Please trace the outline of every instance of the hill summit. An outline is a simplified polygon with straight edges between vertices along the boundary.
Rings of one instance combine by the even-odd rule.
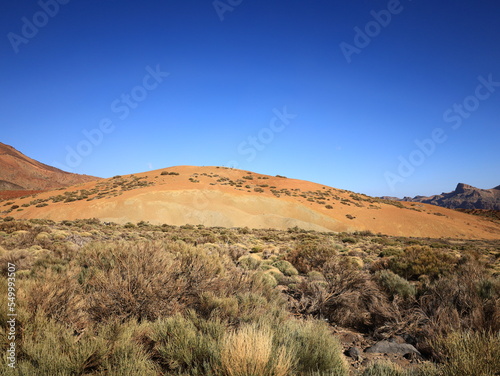
[[[97,218],[102,221],[123,224],[145,221],[152,224],[185,225],[202,225],[207,226],[287,229],[296,227],[307,230],[343,232],[367,231],[389,235],[439,238],[500,239],[500,224],[475,216],[427,204],[389,201],[306,181],[277,176],[265,175],[249,171],[213,166],[177,166],[158,170],[89,182],[53,191],[49,191],[11,201],[7,204],[0,203],[0,216],[11,216],[15,218],[44,218],[58,221],[91,218]]]

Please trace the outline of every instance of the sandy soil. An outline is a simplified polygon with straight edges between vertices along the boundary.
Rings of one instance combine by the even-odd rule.
[[[400,207],[364,196],[310,182],[258,174],[246,171],[212,167],[178,166],[96,182],[90,182],[62,190],[44,192],[27,198],[12,200],[24,210],[15,209],[0,216],[12,216],[18,218],[46,218],[55,220],[93,218],[120,223],[146,221],[156,224],[165,223],[175,225],[187,224],[213,226],[287,229],[296,226],[306,229],[322,231],[358,231],[367,230],[388,235],[438,238],[442,237],[476,239],[500,239],[500,225],[479,217],[431,205],[402,202]],[[52,196],[84,190],[100,189],[102,199],[92,199],[95,195],[88,196],[91,200],[84,199],[71,202],[57,202],[47,201],[45,207],[25,206],[34,200],[46,200]],[[149,184],[124,191],[123,186],[130,181],[140,181]],[[180,175],[161,175],[162,172],[175,172]],[[5,209],[0,201],[0,211]],[[256,192],[254,188],[260,189],[264,192]],[[125,182],[119,186],[120,178]],[[253,179],[245,178],[252,175]]]

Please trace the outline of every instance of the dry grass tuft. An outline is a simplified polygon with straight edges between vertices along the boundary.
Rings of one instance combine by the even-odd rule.
[[[259,328],[254,325],[247,325],[227,334],[222,341],[221,358],[221,368],[224,375],[231,376],[251,376],[255,375],[268,376],[285,376],[289,374],[291,370],[291,358],[284,347],[282,347],[272,362],[273,348],[273,333],[267,328]]]
[[[434,347],[444,365],[442,371],[442,376],[452,376],[456,375],[467,376],[489,376],[498,374],[500,367],[500,333],[478,332],[455,332],[445,337],[441,336],[433,341]]]

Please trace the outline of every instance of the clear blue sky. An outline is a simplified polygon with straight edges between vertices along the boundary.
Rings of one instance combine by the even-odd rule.
[[[488,189],[500,183],[500,2],[494,0],[332,1],[196,0],[74,0],[6,1],[0,5],[0,73],[0,141],[11,145],[36,160],[74,172],[106,177],[178,165],[236,165],[240,168],[273,175],[279,174],[372,195],[417,196],[451,191],[459,181]],[[414,140],[433,139],[420,148]]]

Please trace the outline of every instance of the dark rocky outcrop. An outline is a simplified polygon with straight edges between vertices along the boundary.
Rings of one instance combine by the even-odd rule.
[[[426,197],[424,196],[406,197],[402,199],[398,199],[393,197],[383,197],[387,199],[414,202],[426,203],[453,209],[463,209],[500,210],[500,186],[497,186],[491,189],[480,189],[464,183],[459,183],[456,187],[454,191]]]
[[[400,343],[389,341],[381,341],[370,347],[364,351],[367,353],[371,353],[392,354],[402,355],[413,354],[420,355],[420,352],[412,345],[405,343]]]

